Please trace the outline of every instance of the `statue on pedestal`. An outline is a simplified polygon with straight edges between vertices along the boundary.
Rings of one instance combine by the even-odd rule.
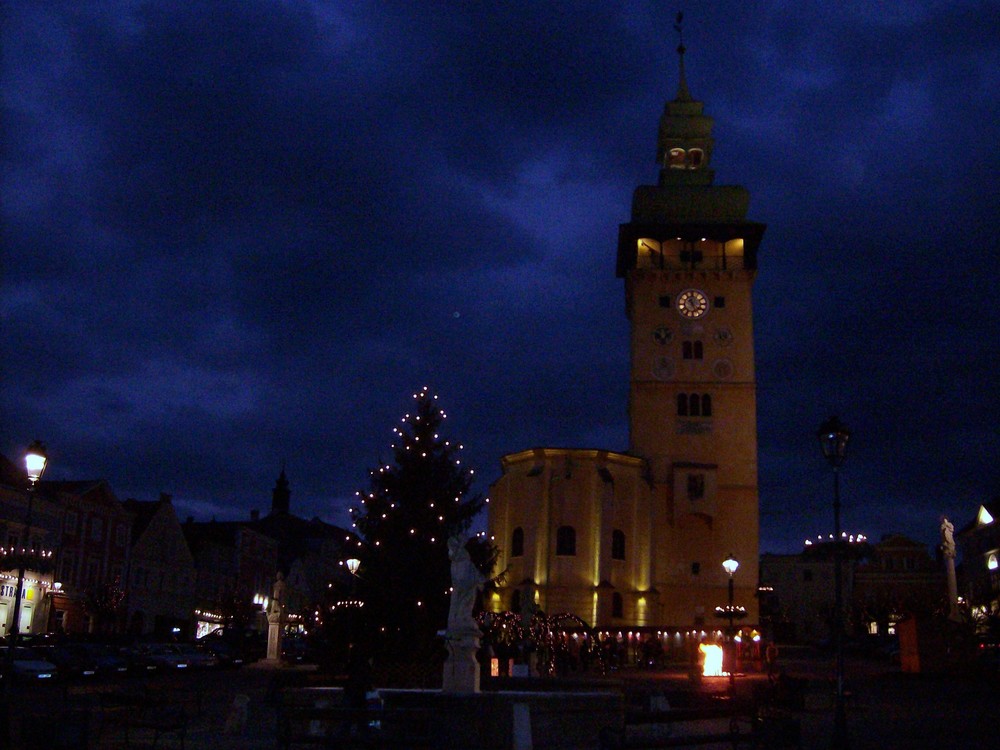
[[[955,567],[956,549],[954,538],[954,526],[947,517],[942,517],[940,528],[942,542],[941,547],[942,553],[945,560],[948,586],[949,619],[955,621],[962,620],[958,608],[958,597],[956,571]]]
[[[487,579],[475,566],[466,547],[468,536],[456,535],[450,538],[448,543],[451,568],[452,587],[447,629],[445,635],[449,654],[444,669],[443,689],[450,692],[469,693],[479,693],[479,667],[477,656],[480,640],[480,631],[472,612],[476,596]]]
[[[273,661],[281,660],[281,639],[285,609],[286,585],[282,574],[279,570],[276,575],[270,606],[267,616],[268,624],[267,659]]]

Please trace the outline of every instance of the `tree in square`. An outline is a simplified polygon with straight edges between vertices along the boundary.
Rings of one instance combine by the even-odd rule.
[[[364,603],[364,620],[370,634],[379,641],[379,652],[391,658],[423,659],[442,647],[437,633],[446,627],[450,600],[450,565],[447,540],[454,534],[467,534],[472,521],[486,501],[481,494],[472,494],[474,471],[461,461],[462,446],[445,438],[441,429],[447,416],[426,387],[414,395],[414,407],[393,430],[392,463],[384,462],[370,472],[369,489],[358,493],[359,505],[351,509],[352,524],[363,542],[362,567],[356,583]],[[496,551],[483,536],[474,536],[467,546],[479,569],[488,575],[496,558]]]

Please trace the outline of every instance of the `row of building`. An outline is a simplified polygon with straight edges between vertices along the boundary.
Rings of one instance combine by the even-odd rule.
[[[118,499],[107,481],[40,481],[30,494],[25,472],[0,455],[0,631],[1,636],[11,631],[18,566],[25,565],[19,621],[19,632],[110,633],[190,638],[216,628],[223,622],[238,622],[257,629],[266,629],[266,609],[279,572],[284,579],[285,607],[290,623],[306,626],[331,583],[346,574],[340,564],[349,535],[345,530],[315,518],[308,521],[289,512],[290,488],[283,470],[273,491],[270,513],[262,517],[255,511],[247,520],[197,522],[178,518],[170,495],[163,494],[156,500]]]

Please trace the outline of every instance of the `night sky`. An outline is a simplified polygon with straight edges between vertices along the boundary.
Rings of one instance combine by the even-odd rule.
[[[112,2],[8,0],[2,21],[2,237],[0,451],[16,461],[34,437],[48,443],[51,479],[106,478],[120,498],[172,494],[180,517],[231,519],[269,508],[271,487],[284,464],[291,484],[293,512],[349,526],[346,506],[373,466],[390,455],[391,430],[425,384],[441,397],[448,435],[460,441],[485,493],[503,454],[537,446],[627,449],[628,348],[623,282],[614,276],[618,225],[629,220],[634,186],[655,183],[657,119],[677,88],[676,7],[657,2],[338,2],[321,0]],[[897,531],[932,545],[942,513],[966,524],[980,503],[1000,493],[1000,325],[997,263],[1000,23],[994,3],[956,0],[753,2],[685,2],[684,37],[689,88],[714,119],[716,184],[743,184],[752,192],[749,219],[767,223],[755,292],[762,551],[798,551],[805,537],[832,531],[832,476],[814,439],[818,423],[835,412],[855,433],[842,477],[845,528],[875,537]]]

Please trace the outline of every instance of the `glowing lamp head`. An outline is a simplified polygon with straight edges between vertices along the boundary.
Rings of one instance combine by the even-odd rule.
[[[734,575],[739,566],[739,562],[731,555],[722,563],[722,565],[727,574],[731,577]]]
[[[352,575],[356,575],[360,567],[361,563],[359,559],[355,558],[351,558],[346,561],[346,565],[349,571]]]
[[[25,465],[29,480],[33,486],[41,477],[45,470],[47,461],[47,456],[45,447],[42,442],[35,440],[28,448],[25,457]]]
[[[833,468],[840,468],[846,456],[846,450],[851,434],[848,428],[836,416],[832,416],[823,423],[816,432],[824,455]]]

